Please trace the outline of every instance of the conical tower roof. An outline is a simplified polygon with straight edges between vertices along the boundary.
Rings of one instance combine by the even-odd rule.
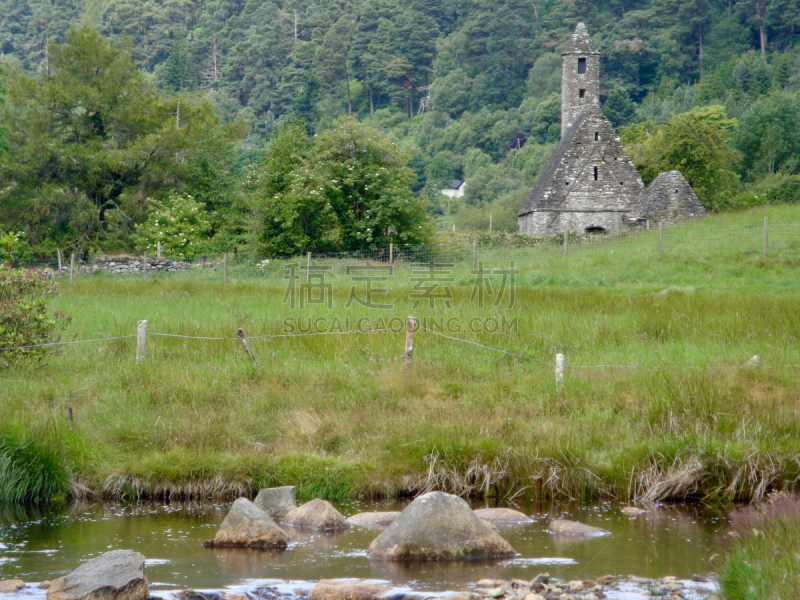
[[[591,54],[599,54],[588,33],[584,23],[580,22],[576,27],[574,32],[561,55],[576,54],[580,54],[584,55]]]

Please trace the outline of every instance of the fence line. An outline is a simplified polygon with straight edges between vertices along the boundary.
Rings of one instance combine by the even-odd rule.
[[[189,274],[210,278],[226,283],[233,277],[282,277],[286,267],[293,264],[302,275],[298,282],[309,282],[312,271],[344,272],[346,266],[371,262],[376,266],[390,269],[434,262],[455,264],[475,269],[480,263],[498,265],[512,260],[562,257],[570,261],[587,253],[617,257],[625,255],[657,260],[661,256],[690,256],[696,258],[731,258],[744,254],[755,256],[800,256],[800,221],[782,221],[774,217],[768,220],[754,214],[752,219],[733,225],[725,223],[722,217],[712,225],[703,219],[670,226],[601,234],[571,231],[534,237],[511,234],[446,234],[434,243],[409,245],[386,242],[388,246],[343,252],[304,253],[293,256],[261,256],[226,253],[214,256],[168,258],[157,252],[155,257],[143,253],[121,256],[75,257],[75,262],[65,260],[60,250],[51,259],[18,263],[24,266],[46,270],[51,275],[72,278],[97,274],[137,275],[143,278]]]
[[[408,317],[407,320],[411,342],[413,347],[414,331],[419,330],[449,340],[548,366],[555,366],[557,382],[563,384],[563,369],[660,369],[701,370],[759,368],[800,368],[800,364],[763,364],[758,356],[752,357],[747,363],[740,365],[709,365],[705,366],[687,365],[643,365],[621,364],[574,365],[566,364],[563,353],[556,355],[557,359],[555,363],[514,352],[485,345],[475,341],[448,335],[420,325],[415,317]],[[85,340],[77,340],[0,348],[0,352],[10,352],[27,349],[66,346],[78,344],[105,342],[133,338],[139,338],[151,336],[208,341],[233,341],[241,339],[241,336],[223,337],[195,336],[154,332],[147,332],[146,325],[142,333]],[[248,339],[270,339],[308,337],[315,336],[384,333],[404,333],[407,329],[397,330],[386,328],[378,329],[301,333],[293,334],[263,334],[256,336],[249,336]],[[140,353],[137,347],[137,360],[144,360],[144,350]],[[409,353],[409,342],[407,337],[404,356]],[[406,364],[411,365],[410,359]]]

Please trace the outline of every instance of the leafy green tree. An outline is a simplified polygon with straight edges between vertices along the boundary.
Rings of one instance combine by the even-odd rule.
[[[220,125],[209,104],[160,98],[131,60],[129,43],[112,44],[86,25],[68,32],[65,45],[52,44],[49,50],[51,73],[32,78],[16,71],[11,78],[9,117],[15,122],[9,159],[0,163],[0,179],[12,183],[0,197],[0,217],[27,230],[32,244],[40,244],[48,238],[67,244],[101,247],[126,247],[135,223],[146,219],[147,197],[181,189],[181,177],[211,164],[203,159],[203,146],[210,152]]]
[[[414,243],[422,240],[427,233],[425,201],[411,194],[410,187],[415,177],[406,164],[409,157],[370,126],[358,123],[354,118],[342,117],[334,121],[333,128],[307,141],[301,121],[294,121],[284,126],[272,143],[258,172],[250,176],[252,182],[248,189],[254,209],[254,236],[261,250],[268,253],[293,254],[310,249],[318,251],[333,251],[385,246],[391,241]]]
[[[168,256],[187,257],[197,256],[206,251],[211,230],[211,223],[203,205],[188,195],[172,195],[163,202],[149,199],[150,207],[148,220],[136,226],[134,241],[139,248],[154,256],[160,241],[162,253]]]
[[[610,90],[603,106],[603,111],[614,127],[618,127],[631,124],[635,117],[635,105],[627,91],[620,87],[616,86]]]
[[[686,178],[705,207],[711,210],[718,210],[724,207],[735,191],[739,178],[732,166],[737,155],[728,142],[736,121],[726,117],[723,106],[702,107],[675,116],[660,126],[649,122],[621,129],[621,136],[643,179],[648,185],[660,172],[679,170]]]
[[[325,194],[339,221],[342,232],[342,244],[345,249],[387,246],[390,240],[402,243],[418,243],[427,235],[425,200],[411,196],[410,187],[415,177],[406,165],[409,157],[375,129],[352,118],[343,117],[334,122],[333,128],[317,137],[311,154],[311,165],[319,175],[318,182],[324,186]]]
[[[773,174],[777,172],[793,173],[800,170],[800,100],[793,94],[778,92],[758,100],[743,116],[733,136],[733,145],[741,153],[740,172],[745,178],[751,179],[764,174]]]

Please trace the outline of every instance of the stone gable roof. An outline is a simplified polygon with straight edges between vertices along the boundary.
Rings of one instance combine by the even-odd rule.
[[[617,187],[617,182],[627,182],[625,186],[613,188],[613,203],[606,208],[612,211],[623,211],[638,214],[639,210],[638,198],[644,186],[638,173],[609,121],[598,106],[592,106],[582,111],[574,123],[562,138],[536,182],[532,191],[518,217],[537,211],[554,212],[564,210],[599,209],[597,205],[583,207],[584,201],[580,199],[588,176],[588,165],[600,165],[603,170],[602,178],[597,189],[607,189],[612,180]],[[599,132],[603,139],[601,143],[594,142],[594,132]],[[598,186],[598,181],[589,182]]]
[[[587,31],[585,26],[582,22],[577,25],[575,30],[561,55],[572,54],[599,54],[592,40]]]
[[[660,173],[644,191],[640,202],[642,207],[640,218],[656,221],[672,222],[688,218],[704,216],[706,212],[687,180],[678,170]]]

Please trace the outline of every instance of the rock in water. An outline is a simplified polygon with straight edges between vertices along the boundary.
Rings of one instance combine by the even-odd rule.
[[[346,519],[349,524],[358,526],[376,528],[385,528],[391,525],[400,513],[397,511],[387,511],[383,512],[373,512],[359,513],[351,516]]]
[[[415,499],[380,536],[374,540],[368,550],[368,557],[373,559],[397,561],[446,561],[513,557],[516,553],[510,544],[477,517],[464,500],[456,496],[439,492],[432,492]]]
[[[0,580],[0,593],[14,593],[24,588],[25,586],[25,581],[18,579]]]
[[[583,524],[579,522],[567,520],[552,520],[547,531],[552,534],[565,536],[584,537],[595,537],[611,534],[607,530]]]
[[[272,518],[276,520],[283,519],[288,512],[296,507],[296,486],[282,486],[284,487],[266,488],[260,490],[254,501],[256,506],[268,514]]]
[[[629,516],[633,516],[641,514],[646,512],[646,511],[637,507],[631,506],[627,506],[620,509],[622,513]]]
[[[115,550],[101,555],[85,563],[69,575],[53,580],[46,594],[47,600],[147,600],[149,596],[148,586],[144,573],[144,555],[130,550]]]
[[[284,517],[283,522],[295,527],[317,530],[337,530],[348,529],[350,526],[342,515],[327,501],[320,499],[315,499],[309,502],[291,510]]]
[[[285,549],[288,545],[290,539],[286,532],[281,529],[269,515],[245,498],[239,498],[233,504],[228,514],[223,521],[214,539],[203,544],[207,547],[245,547],[261,549]]]
[[[486,508],[482,509],[477,509],[473,512],[480,518],[491,523],[532,523],[533,521],[530,517],[516,510],[505,508]]]
[[[382,597],[389,591],[388,587],[365,581],[348,581],[330,580],[322,579],[313,588],[308,600],[375,600]]]

